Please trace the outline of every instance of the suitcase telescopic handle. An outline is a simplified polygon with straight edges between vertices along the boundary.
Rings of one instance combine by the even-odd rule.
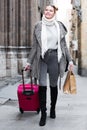
[[[25,69],[23,67],[22,72],[22,76],[23,88],[24,92],[25,90],[25,84],[24,77],[24,73]],[[32,74],[31,76],[32,69],[29,69],[30,73],[30,79],[31,83],[30,81],[31,86],[31,90],[33,90],[32,82],[33,84],[32,79]]]

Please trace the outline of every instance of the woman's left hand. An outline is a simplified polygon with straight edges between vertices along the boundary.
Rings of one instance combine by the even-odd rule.
[[[72,61],[69,62],[68,70],[73,71],[73,68],[74,66]]]

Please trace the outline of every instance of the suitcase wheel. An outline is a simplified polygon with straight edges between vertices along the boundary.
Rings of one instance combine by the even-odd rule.
[[[21,108],[19,109],[22,114],[25,112],[21,109],[23,108]]]
[[[39,114],[40,110],[40,108],[37,109],[37,114]]]

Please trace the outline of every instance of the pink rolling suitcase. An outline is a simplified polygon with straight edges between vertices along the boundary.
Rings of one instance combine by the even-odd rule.
[[[29,84],[24,84],[24,70],[22,70],[22,76],[23,84],[21,84],[18,86],[17,93],[19,105],[19,109],[22,114],[24,111],[37,111],[38,114],[40,110],[39,101],[39,96],[38,92],[39,90],[39,86],[36,84],[32,83],[31,70],[30,71],[30,75],[31,83]]]

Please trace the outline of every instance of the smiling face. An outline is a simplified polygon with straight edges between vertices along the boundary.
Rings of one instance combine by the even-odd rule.
[[[44,12],[45,17],[48,19],[50,19],[54,17],[55,13],[55,9],[51,6],[46,6],[46,8]]]

